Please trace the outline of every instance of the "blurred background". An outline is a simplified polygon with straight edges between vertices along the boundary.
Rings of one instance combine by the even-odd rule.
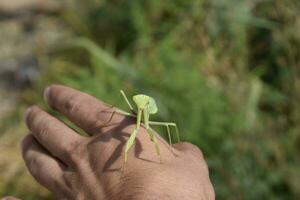
[[[217,199],[300,199],[300,0],[294,0],[140,0],[0,0],[0,196],[13,195],[26,199],[54,199],[51,195],[34,181],[26,170],[20,154],[19,142],[27,132],[21,117],[27,105],[37,104],[53,114],[58,115],[46,106],[42,99],[42,91],[48,84],[59,83],[73,87],[95,96],[109,103],[126,109],[127,107],[119,93],[120,88],[130,95],[138,93],[147,93],[158,101],[159,113],[154,120],[175,121],[179,126],[182,138],[195,144],[201,148],[209,165],[211,179],[215,188]],[[61,116],[57,116],[67,123],[73,126]],[[164,137],[165,131],[157,129]]]

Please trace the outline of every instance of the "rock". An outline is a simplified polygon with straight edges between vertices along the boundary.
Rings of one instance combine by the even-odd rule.
[[[70,32],[53,12],[59,12],[65,0],[0,0],[0,84],[0,122],[16,105],[18,100],[17,98],[21,90],[32,85],[39,75],[43,64],[45,64],[48,50],[54,44],[64,40],[70,37]]]

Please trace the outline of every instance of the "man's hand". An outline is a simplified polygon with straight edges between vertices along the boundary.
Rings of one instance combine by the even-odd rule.
[[[70,88],[62,86],[54,85],[45,90],[44,97],[49,106],[64,115],[71,121],[87,133],[90,137],[85,137],[78,134],[61,121],[35,106],[28,109],[25,115],[26,123],[31,133],[24,138],[22,145],[22,150],[24,159],[29,171],[39,183],[48,189],[59,199],[76,199],[100,200],[104,199],[129,200],[152,200],[156,199],[163,200],[185,200],[214,199],[214,191],[209,178],[208,169],[201,152],[197,147],[189,143],[177,143],[171,147],[159,136],[159,143],[161,150],[161,164],[155,152],[155,148],[146,131],[143,127],[139,130],[135,146],[130,150],[126,166],[121,170],[124,157],[124,146],[135,123],[135,119],[118,114],[113,115],[114,109],[93,97]]]

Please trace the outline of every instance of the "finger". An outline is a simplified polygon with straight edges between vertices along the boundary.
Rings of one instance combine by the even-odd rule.
[[[43,147],[44,147],[53,155],[59,158],[63,161],[68,162],[73,162],[72,157],[74,154],[75,149],[82,141],[83,143],[84,138],[65,125],[65,124],[54,117],[45,112],[36,106],[33,106],[26,111],[25,118],[26,123],[28,127],[31,131],[33,135]]]
[[[109,106],[93,97],[89,95],[68,87],[58,85],[54,85],[47,88],[44,93],[44,97],[48,104],[53,108],[57,110],[69,118],[69,119],[88,133],[91,134],[95,134],[101,132],[101,128],[109,122],[109,124],[117,124],[126,118],[122,115],[113,115],[114,109],[110,106]]]
[[[186,153],[199,157],[202,159],[203,158],[203,154],[201,150],[195,145],[188,142],[180,142],[175,144],[174,143],[173,147],[178,150],[183,152]]]
[[[60,161],[49,155],[49,153],[34,139],[33,135],[29,134],[22,140],[21,146],[23,158],[28,169],[32,176],[42,185],[48,189],[53,192],[58,189],[57,187],[61,185],[62,181],[63,174],[65,167]]]

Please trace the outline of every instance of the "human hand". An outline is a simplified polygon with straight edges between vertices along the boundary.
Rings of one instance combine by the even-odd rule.
[[[87,133],[89,137],[81,136],[58,119],[45,112],[36,106],[31,107],[26,111],[25,119],[30,132],[24,139],[22,143],[22,151],[25,162],[29,171],[36,180],[54,194],[57,199],[77,199],[129,200],[152,200],[156,199],[165,200],[170,199],[174,200],[179,199],[197,200],[202,199],[209,200],[214,198],[214,191],[210,180],[207,166],[200,150],[195,146],[189,143],[178,143],[171,147],[158,135],[161,152],[161,164],[155,152],[155,148],[143,126],[139,131],[135,145],[129,152],[128,159],[125,168],[121,170],[123,164],[124,154],[123,147],[135,124],[135,119],[115,113],[111,119],[114,109],[93,97],[86,94],[64,86],[54,85],[45,90],[44,97],[49,106],[61,113]]]

